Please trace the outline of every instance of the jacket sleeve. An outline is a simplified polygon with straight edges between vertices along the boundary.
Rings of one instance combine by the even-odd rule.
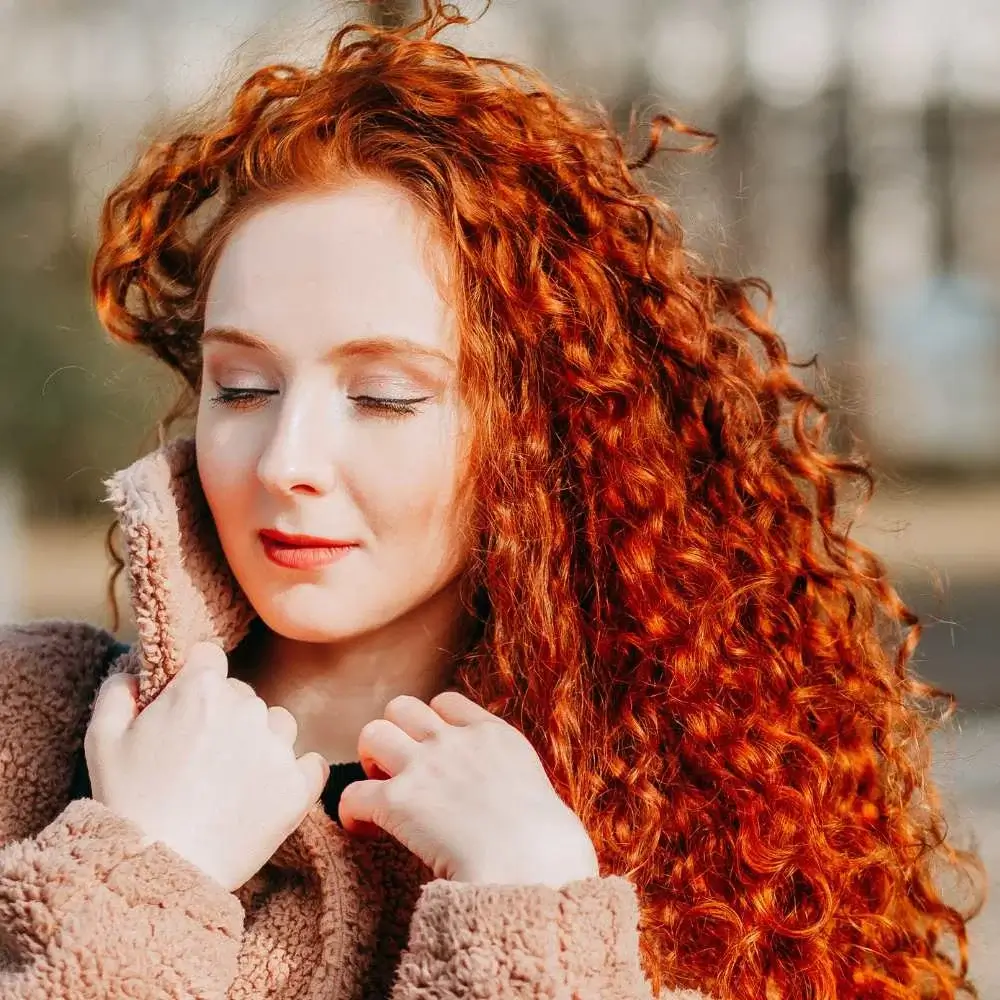
[[[159,841],[147,846],[140,828],[89,797],[66,803],[75,757],[81,743],[100,666],[112,644],[110,636],[74,622],[0,627],[0,999],[5,1000],[109,1000],[128,997],[144,1000],[222,1000],[235,976],[245,914],[238,898]]]
[[[161,843],[144,846],[141,830],[91,799],[76,800],[35,837],[11,843],[0,849],[0,994],[6,1000],[105,1000],[127,996],[153,1000],[222,1000],[235,977],[244,919],[243,907],[234,895]]]
[[[400,963],[391,1000],[470,998],[481,1000],[533,1000],[541,997],[580,1000],[652,1000],[652,993],[639,962],[638,903],[633,884],[625,878],[615,876],[580,880],[562,887],[473,885],[437,880],[425,884],[412,918],[408,944]],[[707,1000],[700,993],[686,990],[661,992],[658,1000]]]

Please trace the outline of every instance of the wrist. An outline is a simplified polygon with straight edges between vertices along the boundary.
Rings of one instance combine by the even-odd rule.
[[[591,840],[585,835],[572,845],[564,840],[560,843],[552,842],[543,850],[523,851],[513,857],[495,858],[490,862],[474,866],[453,876],[453,881],[476,885],[543,885],[558,889],[573,882],[600,877],[599,862]]]

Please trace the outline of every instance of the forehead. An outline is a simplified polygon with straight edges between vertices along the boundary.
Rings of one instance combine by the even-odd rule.
[[[404,191],[379,181],[361,181],[329,191],[296,196],[262,207],[241,222],[222,247],[206,295],[205,326],[236,327],[266,339],[319,341],[323,344],[365,336],[400,336],[438,348],[449,343],[456,347],[452,312],[442,280],[447,273],[443,249],[426,214]]]

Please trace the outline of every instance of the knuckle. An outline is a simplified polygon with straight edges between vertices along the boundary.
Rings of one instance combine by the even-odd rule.
[[[359,742],[367,743],[377,739],[381,734],[385,732],[387,726],[392,725],[383,719],[374,719],[365,724],[362,728],[359,735]]]
[[[244,682],[231,679],[225,679],[225,686],[227,693],[236,706],[245,706],[250,711],[256,714],[266,713],[268,707],[251,686]]]
[[[188,662],[195,660],[209,663],[227,659],[226,655],[222,648],[217,644],[212,641],[201,640],[194,643],[191,648],[188,655]]]
[[[508,741],[521,735],[500,718],[491,717],[476,720],[469,728],[478,734],[482,734],[486,738],[497,740]]]
[[[251,686],[245,682],[241,680],[233,678],[226,678],[226,684],[230,690],[241,695],[254,695],[256,698],[256,694]]]
[[[396,695],[386,704],[386,712],[393,712],[405,707],[410,697],[406,695]]]
[[[449,703],[454,704],[455,702],[456,692],[446,691],[436,695],[430,702],[431,707],[436,707],[440,705],[447,706]]]
[[[409,800],[409,793],[405,783],[398,777],[381,782],[375,793],[376,798],[386,810],[397,811],[405,807]]]
[[[297,722],[293,714],[288,710],[282,706],[273,706],[268,709],[268,716],[270,721],[274,721],[285,730],[293,734],[297,734],[298,728]]]
[[[255,695],[245,699],[245,710],[255,722],[267,726],[270,710],[269,706],[260,698]]]
[[[460,727],[444,727],[434,734],[434,739],[425,741],[425,746],[434,750],[433,756],[441,755],[446,758],[455,754],[461,754],[468,741],[468,734]]]
[[[215,672],[201,669],[197,669],[193,671],[182,671],[172,679],[169,686],[180,691],[204,691],[216,686],[219,677]]]

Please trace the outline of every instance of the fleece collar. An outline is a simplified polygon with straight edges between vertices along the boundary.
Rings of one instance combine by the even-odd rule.
[[[230,653],[247,633],[256,615],[232,574],[222,550],[198,477],[193,439],[180,439],[169,442],[113,476],[108,482],[108,498],[117,514],[123,540],[130,599],[139,639],[127,669],[138,675],[140,708],[152,701],[183,664],[194,642],[215,641]]]

